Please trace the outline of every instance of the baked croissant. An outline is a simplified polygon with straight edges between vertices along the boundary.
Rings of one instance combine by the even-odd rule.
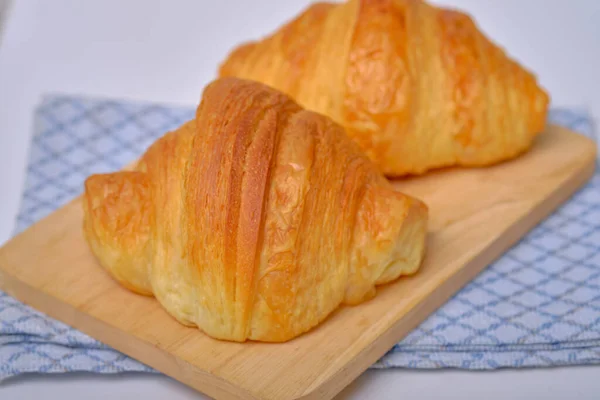
[[[417,271],[424,255],[428,210],[421,201],[396,192],[377,168],[344,133],[343,129],[326,117],[303,109],[287,96],[263,84],[226,77],[206,86],[195,118],[156,141],[141,158],[133,170],[90,176],[85,183],[84,208],[84,232],[91,249],[103,267],[122,285],[135,292],[155,296],[168,312],[183,324],[197,326],[212,337],[235,341],[285,341],[299,335],[317,325],[342,304],[357,304],[374,296],[376,286]]]
[[[535,136],[544,129],[549,98],[532,74],[512,60],[482,34],[469,16],[459,12],[432,6],[420,0],[351,0],[344,3],[315,3],[297,17],[263,40],[244,44],[235,49],[220,66],[219,76],[235,76],[262,82],[288,94],[304,107],[326,115],[344,127],[348,133],[387,176],[418,174],[434,168],[449,166],[485,166],[515,157],[529,148]]]

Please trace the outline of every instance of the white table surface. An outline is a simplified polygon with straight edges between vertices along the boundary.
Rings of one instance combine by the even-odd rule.
[[[9,238],[13,228],[24,178],[24,170],[32,127],[32,112],[42,94],[50,92],[114,97],[193,105],[199,100],[202,87],[214,77],[217,64],[236,43],[268,33],[307,4],[307,0],[233,0],[217,2],[186,0],[98,0],[78,1],[16,0],[8,15],[0,43],[0,244]],[[437,4],[450,4],[470,12],[485,31],[519,60],[536,72],[553,97],[553,105],[585,107],[598,117],[600,113],[600,89],[596,72],[600,70],[600,0],[561,1],[555,0],[437,0]],[[569,367],[550,369],[508,370],[488,372],[387,370],[366,372],[339,395],[345,399],[430,399],[445,398],[528,399],[534,396],[547,399],[591,399],[600,396],[600,367]],[[16,378],[0,386],[0,399],[126,399],[137,397],[147,399],[193,399],[205,397],[166,377],[129,374],[113,377],[73,374],[69,375]]]

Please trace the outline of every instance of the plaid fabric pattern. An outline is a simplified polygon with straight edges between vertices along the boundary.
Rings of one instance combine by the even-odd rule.
[[[559,365],[600,363],[600,173],[596,173],[592,181],[569,201],[469,284],[382,358],[373,367],[490,369],[504,367],[538,367]],[[194,116],[194,109],[160,105],[66,96],[49,96],[43,100],[35,115],[35,127],[27,170],[27,177],[16,228],[18,233],[82,192],[82,183],[89,174],[117,170],[143,152],[155,139]],[[156,372],[150,368],[57,321],[53,320],[0,292],[0,379],[28,372],[59,373],[74,371],[113,373],[124,371]],[[550,120],[590,136],[594,134],[591,120],[585,113],[555,108],[550,115]]]

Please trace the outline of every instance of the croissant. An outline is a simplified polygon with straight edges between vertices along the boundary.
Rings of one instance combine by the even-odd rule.
[[[89,176],[85,182],[83,227],[86,240],[101,265],[123,286],[139,294],[154,295],[167,312],[185,325],[196,326],[214,338],[235,341],[251,340],[277,342],[289,340],[313,328],[342,304],[358,304],[374,296],[376,286],[416,272],[424,258],[428,210],[421,201],[395,191],[378,169],[346,135],[341,127],[326,117],[303,109],[286,95],[260,83],[224,77],[211,83],[205,89],[194,119],[166,134],[151,145],[132,170]]]
[[[346,129],[347,133],[389,177],[419,174],[435,168],[450,166],[486,166],[516,157],[530,147],[535,136],[544,129],[549,98],[531,73],[509,58],[503,51],[484,36],[469,16],[459,12],[432,6],[421,0],[351,0],[343,3],[316,3],[271,35],[259,41],[246,43],[234,49],[220,65],[219,76],[235,76],[262,82],[288,94],[305,108],[327,115]]]

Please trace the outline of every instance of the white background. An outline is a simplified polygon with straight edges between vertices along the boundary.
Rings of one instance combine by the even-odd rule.
[[[214,1],[104,0],[72,1],[18,0],[8,14],[0,41],[0,244],[8,239],[12,231],[24,178],[24,171],[32,125],[32,111],[42,94],[52,92],[145,100],[195,106],[205,84],[214,78],[217,66],[231,48],[241,41],[256,38],[271,31],[305,7],[307,0],[242,0]],[[600,71],[600,0],[466,0],[440,1],[436,4],[453,5],[471,13],[484,31],[526,66],[536,72],[541,82],[551,93],[553,105],[585,107],[597,118],[600,114],[600,88],[596,71]],[[600,367],[570,367],[557,369],[509,370],[489,372],[388,370],[366,372],[341,394],[340,398],[367,399],[399,399],[475,398],[498,399],[541,398],[590,399],[600,397]],[[0,386],[0,399],[59,399],[82,398],[94,399],[165,398],[179,399],[204,398],[199,394],[165,377],[132,375],[101,377],[82,374],[56,377],[19,378]]]

